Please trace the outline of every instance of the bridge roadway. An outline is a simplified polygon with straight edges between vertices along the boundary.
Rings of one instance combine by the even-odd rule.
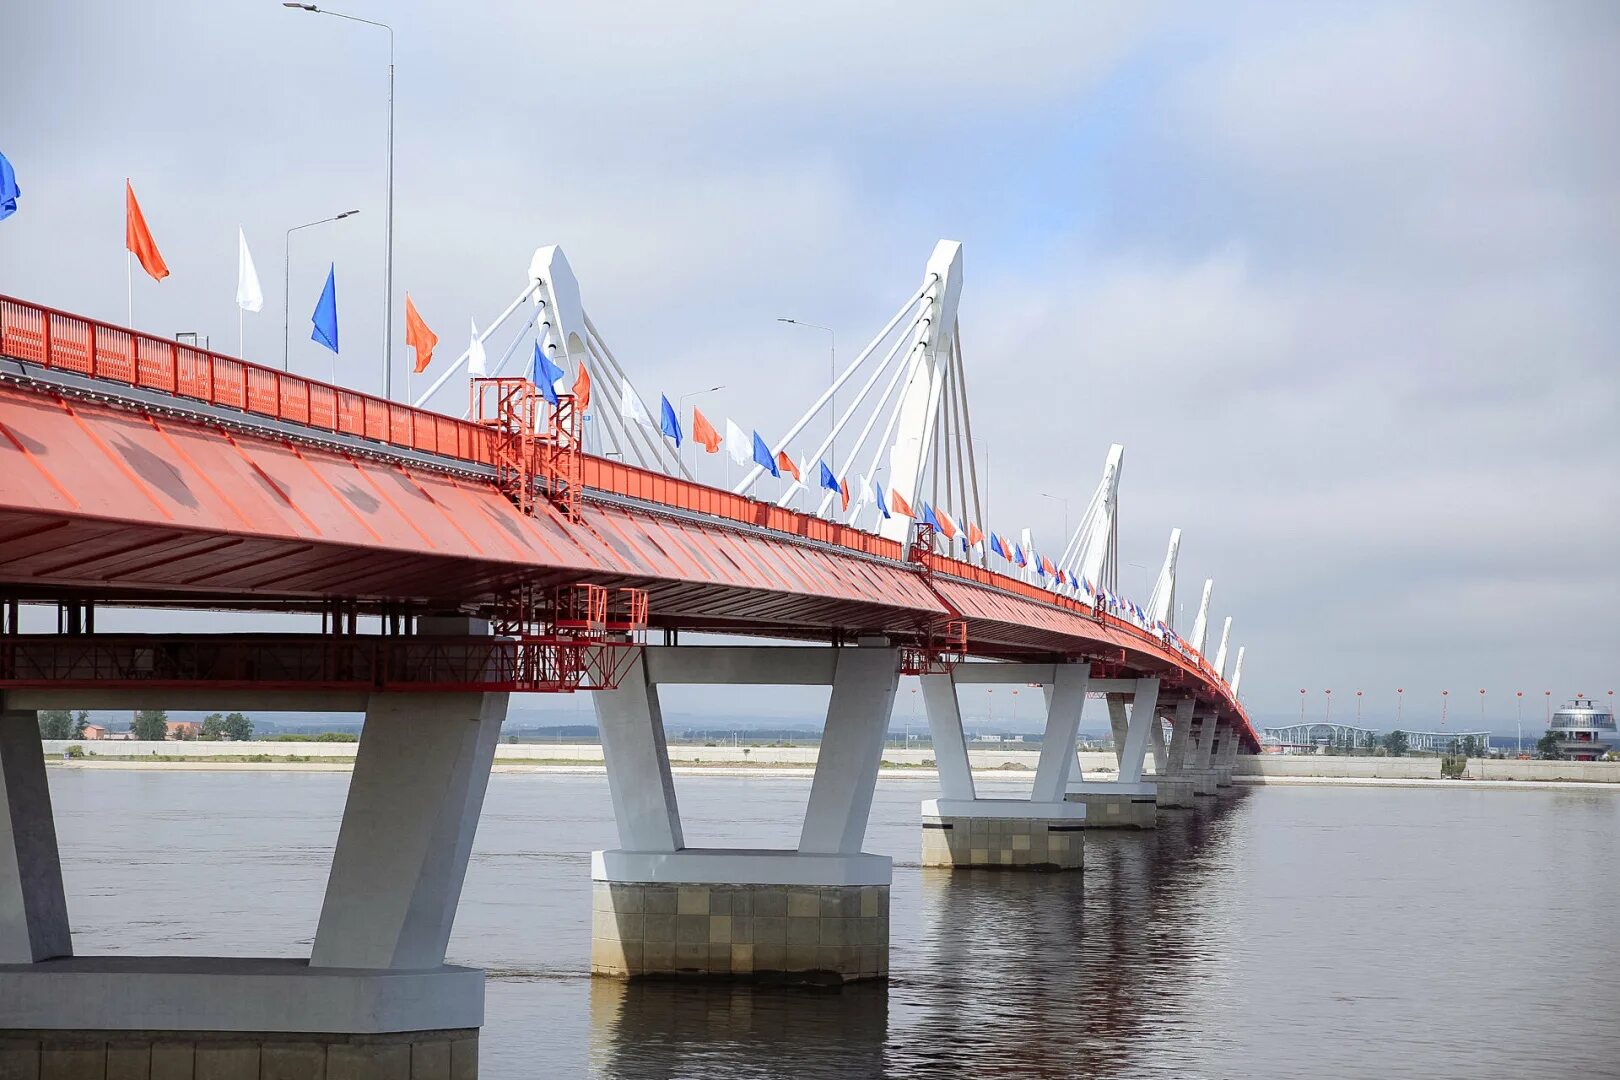
[[[542,498],[525,514],[498,484],[489,429],[0,296],[0,719],[0,1026],[18,1038],[0,1052],[48,1056],[54,1040],[137,1043],[155,1075],[163,1045],[188,1045],[198,1068],[229,1058],[273,1074],[279,1054],[366,1061],[381,1075],[474,1052],[482,1013],[482,974],[444,964],[444,954],[508,692],[535,687],[497,664],[426,682],[307,675],[294,666],[221,680],[196,665],[161,677],[139,660],[180,640],[94,634],[93,609],[110,605],[325,612],[338,631],[364,611],[425,642],[484,642],[505,596],[583,584],[646,591],[652,628],[814,642],[794,647],[612,645],[623,651],[594,695],[622,847],[594,855],[593,971],[606,975],[692,974],[838,981],[887,975],[889,859],[861,851],[882,744],[901,667],[920,674],[940,770],[941,797],[923,806],[923,861],[954,867],[1079,868],[1082,829],[1116,824],[1151,829],[1157,813],[1229,784],[1232,755],[1258,751],[1256,733],[1222,675],[1192,649],[1005,574],[709,487],[585,455],[579,521]],[[368,718],[310,959],[74,957],[34,712],[42,707],[165,707],[363,708]],[[686,847],[662,734],[657,687],[673,683],[830,686],[826,731],[797,850],[768,852]],[[968,767],[956,686],[988,680],[1042,685],[1048,700],[1048,731],[1029,799],[978,799]],[[1120,749],[1119,779],[1102,783],[1079,776],[1073,749],[1085,700],[1103,695]],[[59,635],[20,634],[18,604],[58,604]],[[27,678],[18,656],[53,655],[49,678]],[[938,647],[940,627],[965,625],[963,655]],[[83,660],[103,643],[116,671]],[[1158,776],[1142,772],[1150,748]]]

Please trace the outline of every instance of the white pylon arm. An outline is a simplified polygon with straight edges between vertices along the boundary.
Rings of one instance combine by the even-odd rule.
[[[1204,585],[1200,604],[1188,642],[1200,655],[1204,655],[1207,642],[1208,618],[1213,579],[1206,579]]]
[[[928,287],[926,283],[897,310],[885,327],[838,376],[809,409],[772,448],[773,453],[779,453],[809,424],[812,419],[886,338],[919,301]],[[733,489],[734,494],[743,495],[766,470],[756,463],[752,468]]]
[[[1238,694],[1241,679],[1245,648],[1240,646],[1237,651],[1233,672],[1229,685],[1234,698]]]
[[[1224,621],[1214,664],[1217,674],[1225,678],[1225,666],[1232,620],[1232,616],[1227,616]]]
[[[468,346],[457,358],[448,365],[434,382],[420,395],[412,403],[414,407],[420,408],[454,375],[466,369],[472,350],[471,341]],[[478,342],[482,344],[503,325],[521,305],[535,295],[536,287],[532,281],[478,336]]]
[[[1121,444],[1112,444],[1106,459],[1102,478],[1088,503],[1086,511],[1064,554],[1064,566],[1097,588],[1109,587],[1112,592],[1112,583],[1107,577],[1107,571],[1116,564],[1116,525],[1118,492],[1124,448]]]
[[[1156,626],[1159,621],[1172,628],[1175,605],[1175,577],[1181,532],[1180,528],[1172,528],[1166,556],[1160,573],[1151,593],[1147,607],[1150,625]]]
[[[918,492],[940,416],[940,401],[952,355],[952,344],[962,283],[962,244],[942,239],[936,246],[925,269],[924,303],[927,317],[916,329],[916,347],[907,358],[913,370],[898,407],[899,422],[889,454],[889,485],[915,509]],[[881,522],[878,534],[890,540],[902,540],[910,533],[911,521],[898,514]]]

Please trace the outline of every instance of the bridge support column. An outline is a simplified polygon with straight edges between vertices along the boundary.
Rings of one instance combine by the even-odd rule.
[[[73,954],[62,877],[37,717],[34,711],[6,710],[0,713],[0,965],[22,965]]]
[[[898,676],[898,651],[879,639],[852,648],[648,647],[619,689],[594,695],[622,847],[593,853],[592,974],[623,977],[676,976],[823,983],[887,977],[890,859],[861,852]],[[684,842],[658,703],[659,684],[832,685],[826,724],[798,847],[792,850],[689,848]]]
[[[1149,829],[1156,827],[1157,798],[1155,783],[1143,780],[1143,768],[1151,734],[1150,727],[1158,724],[1157,712],[1158,678],[1136,679],[1129,694],[1112,692],[1107,695],[1111,725],[1114,729],[1119,769],[1114,781],[1090,781],[1080,778],[1067,784],[1066,800],[1086,806],[1086,826],[1092,828],[1104,827]],[[1127,712],[1127,697],[1131,703]]]
[[[48,806],[31,793],[20,816],[16,794],[44,790],[37,727],[32,731],[34,762],[27,761],[16,713],[0,718],[0,745],[9,825],[5,851],[0,853],[0,1076],[206,1076],[255,1078],[350,1075],[405,1080],[420,1076],[475,1077],[484,1000],[484,973],[443,963],[506,702],[505,694],[379,694],[370,701],[313,949],[308,959],[187,956],[71,956],[56,876]],[[10,864],[31,866],[25,936],[15,930]],[[38,830],[25,838],[19,823]]]
[[[1171,737],[1161,753],[1157,745],[1155,749],[1156,774],[1154,778],[1158,808],[1191,808],[1194,804],[1196,783],[1186,769],[1193,737],[1195,701],[1189,698],[1176,702],[1170,716]],[[1162,724],[1155,727],[1163,741]]]
[[[1184,773],[1194,781],[1194,794],[1198,796],[1214,796],[1217,792],[1217,783],[1212,761],[1218,723],[1218,716],[1211,711],[1204,713],[1195,713],[1195,734],[1188,747],[1192,755]]]
[[[1224,723],[1219,726],[1216,744],[1212,754],[1212,766],[1216,775],[1217,788],[1230,788],[1233,783],[1234,764],[1239,742],[1235,731],[1230,723]]]
[[[999,665],[957,665],[953,674],[922,676],[924,695],[941,781],[941,797],[922,804],[922,862],[924,866],[1058,870],[1079,869],[1084,855],[1080,831],[1085,825],[1086,808],[1066,801],[1063,797],[1076,761],[1076,739],[1089,681],[1089,664]],[[1043,683],[1047,692],[1048,718],[1034,785],[1028,799],[978,797],[968,768],[956,685],[979,678]]]

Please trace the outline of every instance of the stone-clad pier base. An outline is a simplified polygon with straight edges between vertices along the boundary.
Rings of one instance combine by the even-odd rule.
[[[1158,808],[1191,808],[1194,804],[1196,783],[1188,776],[1149,776],[1147,779],[1156,787],[1156,800]]]
[[[598,975],[752,978],[769,981],[834,983],[886,977],[888,970],[889,889],[886,885],[798,886],[775,884],[668,884],[595,881],[593,885],[592,973]]]
[[[1157,826],[1157,795],[1152,783],[1102,782],[1080,782],[1069,783],[1065,801],[1085,805],[1086,812],[1083,824],[1087,828],[1126,828],[1151,829]]]
[[[721,978],[784,983],[835,984],[888,977],[890,859],[870,854],[845,855],[745,849],[685,849],[666,853],[598,851],[593,856],[592,973],[603,976]]]
[[[289,1080],[360,1078],[371,1080],[473,1080],[477,1077],[478,1030],[470,1028],[375,1035],[273,1032],[257,1033],[164,1031],[154,1032],[82,1032],[67,1030],[10,1030],[0,1037],[0,1076],[46,1080]]]
[[[951,814],[948,800],[931,800],[924,803],[922,819],[922,862],[923,866],[962,868],[993,868],[1044,871],[1079,870],[1082,866],[1086,810],[1083,806],[1067,805],[1067,812],[1041,816],[1015,816],[1009,809],[999,813]],[[1022,807],[1027,815],[1031,804],[1027,801],[1005,800],[1006,807]],[[978,800],[978,808],[982,810],[995,800]]]

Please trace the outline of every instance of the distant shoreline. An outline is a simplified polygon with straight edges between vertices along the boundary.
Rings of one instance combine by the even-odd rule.
[[[250,760],[241,756],[166,758],[99,756],[65,761],[58,756],[46,760],[53,769],[80,771],[268,772],[351,773],[355,759],[336,756],[313,760],[295,755],[269,760]],[[1237,775],[1233,780],[1238,786],[1368,787],[1443,790],[1451,788],[1521,790],[1553,789],[1611,790],[1620,795],[1620,785],[1601,781],[1556,780]],[[679,776],[768,777],[810,780],[814,765],[803,763],[759,761],[750,762],[672,762],[672,773]],[[562,775],[605,776],[605,765],[587,760],[496,758],[492,772],[505,775]],[[884,761],[879,774],[882,780],[937,781],[938,773],[932,766]],[[996,766],[974,768],[975,779],[983,781],[1028,779],[1034,770]],[[1105,780],[1112,778],[1113,772],[1091,769],[1086,775]]]

